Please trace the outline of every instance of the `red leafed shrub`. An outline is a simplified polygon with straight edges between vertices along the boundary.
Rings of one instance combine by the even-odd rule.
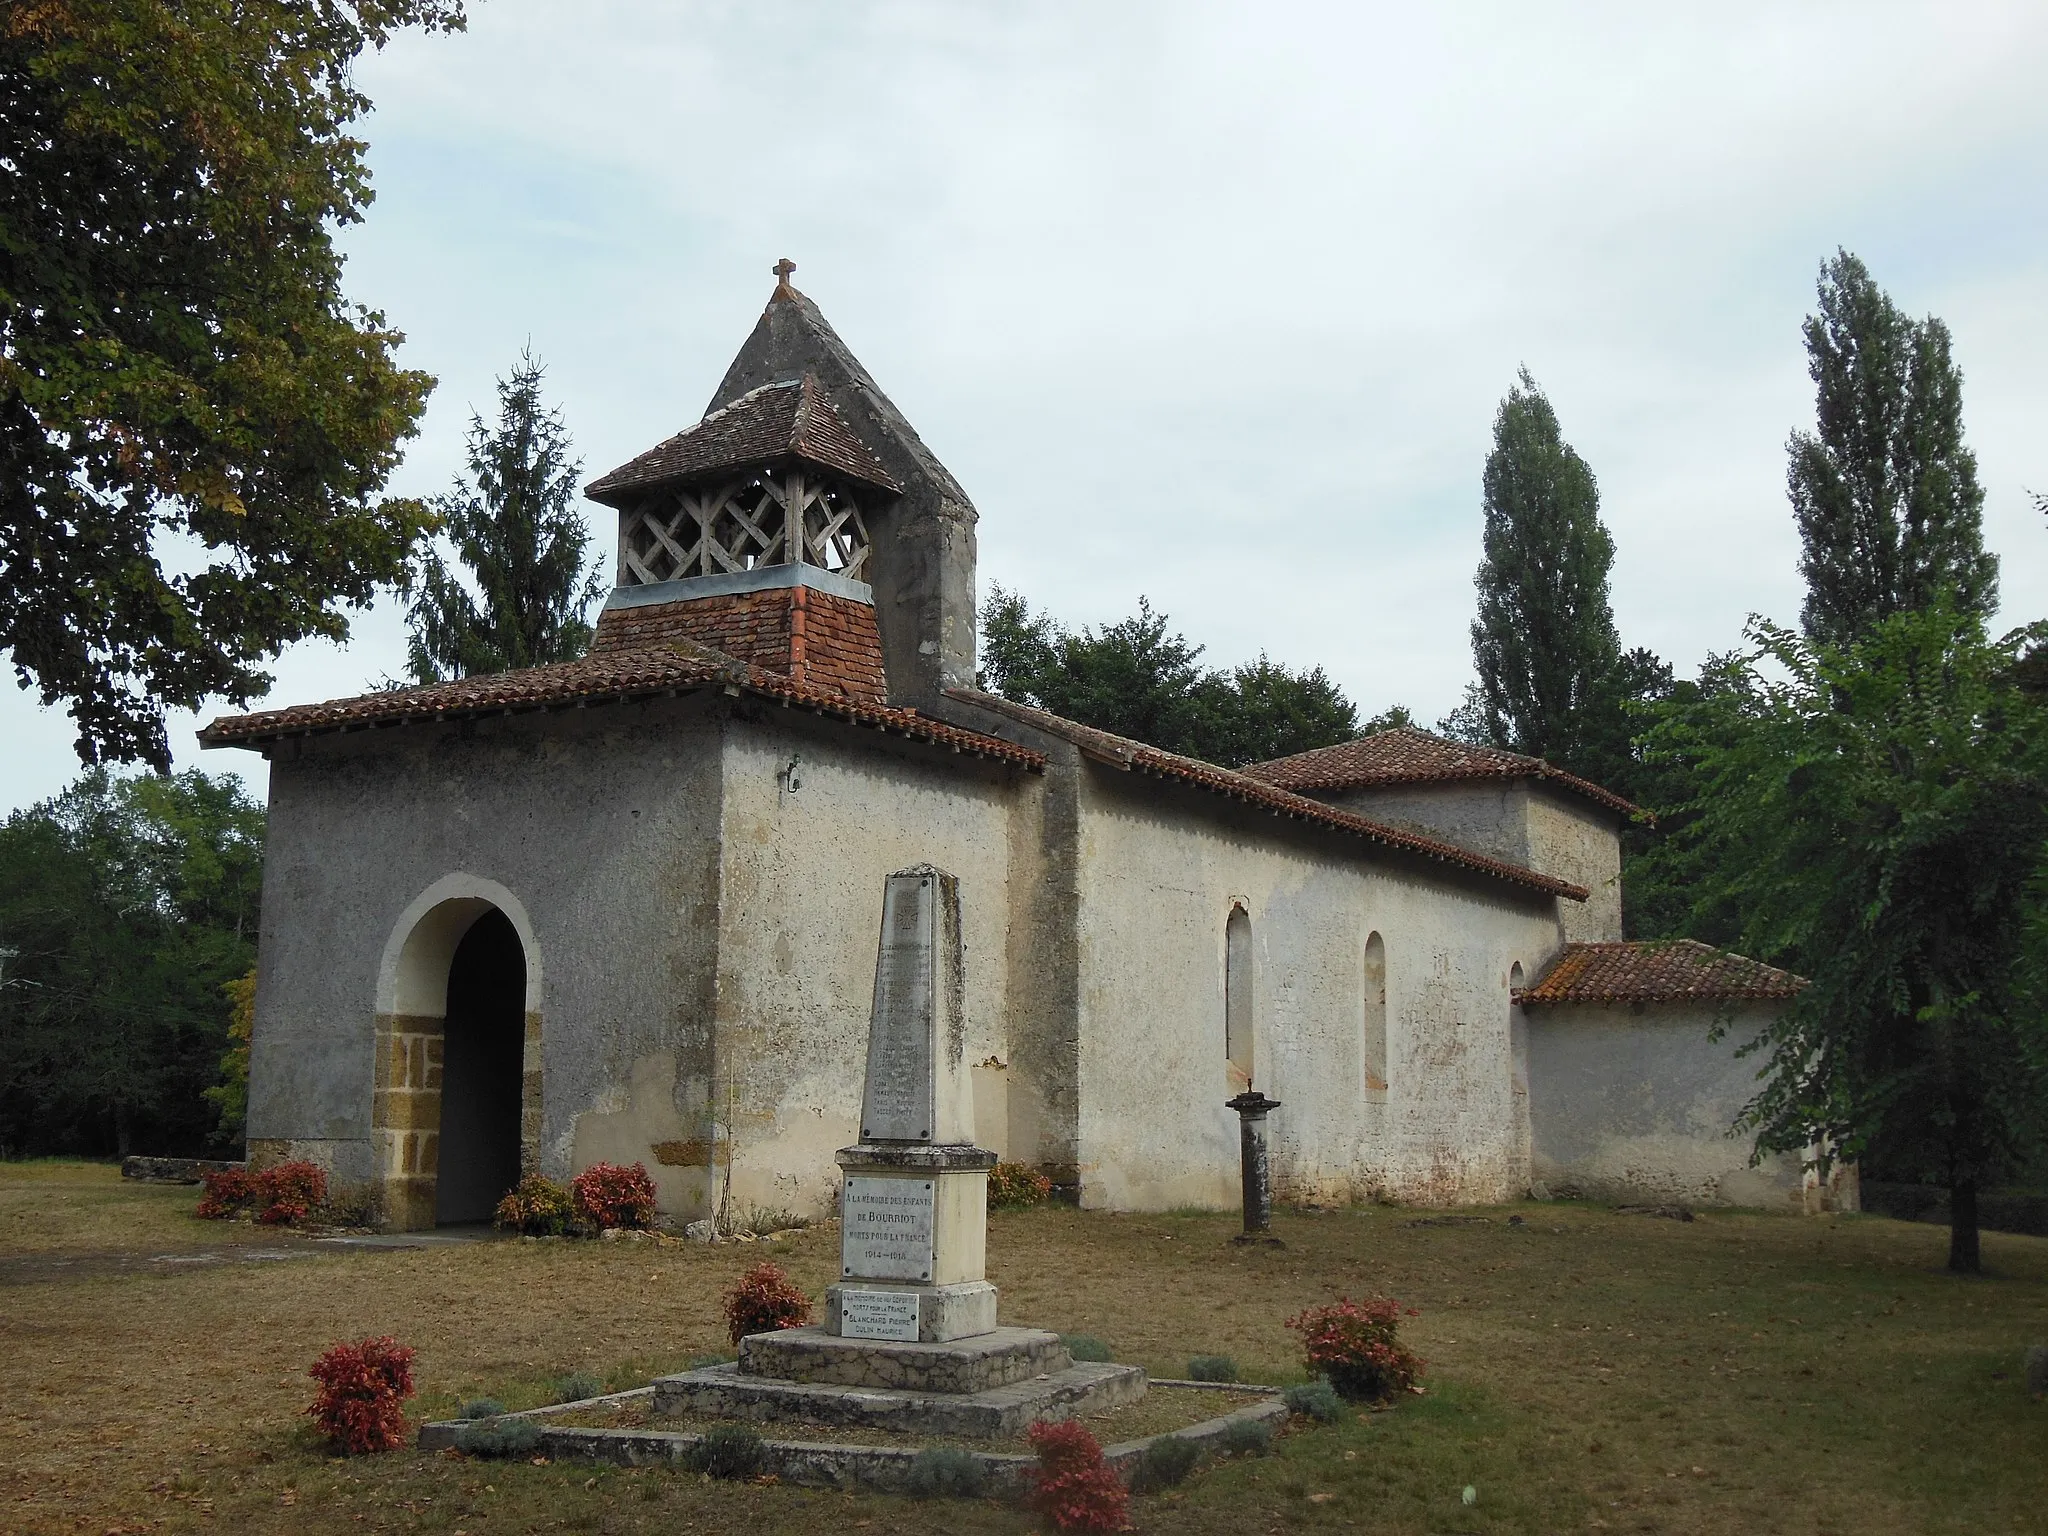
[[[1027,1164],[999,1163],[987,1175],[987,1203],[989,1209],[1019,1209],[1043,1203],[1051,1196],[1052,1182],[1043,1172]]]
[[[261,1194],[259,1178],[242,1168],[202,1173],[205,1192],[194,1214],[201,1219],[230,1219],[252,1211]]]
[[[415,1394],[410,1370],[414,1352],[389,1336],[333,1346],[308,1371],[322,1388],[308,1412],[335,1447],[350,1455],[398,1450],[404,1439],[403,1401]]]
[[[597,1161],[572,1180],[572,1200],[577,1218],[588,1225],[602,1229],[623,1228],[646,1229],[653,1224],[656,1198],[654,1184],[643,1163],[637,1162],[629,1167]]]
[[[1085,1426],[1072,1420],[1055,1423],[1037,1422],[1029,1430],[1027,1439],[1039,1459],[1027,1501],[1030,1507],[1049,1518],[1057,1529],[1092,1532],[1116,1532],[1131,1529],[1128,1517],[1129,1494],[1113,1469],[1105,1463],[1099,1442]]]
[[[327,1192],[325,1172],[315,1164],[304,1161],[289,1161],[264,1170],[257,1175],[260,1208],[257,1218],[262,1224],[291,1225],[305,1220],[313,1209],[325,1203]]]
[[[315,1209],[325,1203],[327,1195],[326,1176],[321,1167],[306,1161],[289,1161],[258,1172],[233,1169],[202,1174],[206,1192],[194,1214],[205,1219],[228,1219],[250,1214],[265,1224],[288,1225],[303,1221]]]
[[[811,1301],[776,1264],[764,1262],[746,1273],[726,1294],[724,1303],[731,1342],[737,1345],[744,1336],[807,1325],[811,1320]]]
[[[1310,1372],[1325,1375],[1342,1396],[1357,1401],[1383,1401],[1412,1387],[1422,1374],[1424,1362],[1399,1342],[1396,1333],[1404,1310],[1396,1300],[1382,1297],[1356,1302],[1344,1296],[1335,1303],[1307,1309],[1285,1323],[1302,1337],[1305,1362]],[[1419,1315],[1412,1309],[1406,1309],[1409,1316]]]

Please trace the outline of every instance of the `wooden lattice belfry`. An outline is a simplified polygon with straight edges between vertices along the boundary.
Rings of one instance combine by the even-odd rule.
[[[732,478],[669,487],[621,513],[619,583],[623,586],[654,584],[688,577],[747,571],[764,566],[803,563],[866,582],[870,540],[859,502],[849,482],[794,459]]]

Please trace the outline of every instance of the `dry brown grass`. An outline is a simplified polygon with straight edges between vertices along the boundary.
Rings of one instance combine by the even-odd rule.
[[[2025,1399],[2017,1363],[2024,1345],[2048,1339],[2048,1240],[1985,1235],[1989,1277],[1962,1282],[1942,1274],[1943,1231],[1876,1220],[1716,1215],[1688,1224],[1571,1207],[1525,1206],[1526,1225],[1416,1226],[1417,1213],[1384,1209],[1279,1219],[1284,1250],[1236,1250],[1223,1216],[1118,1217],[1051,1209],[994,1217],[989,1240],[1006,1319],[1098,1335],[1157,1375],[1179,1375],[1194,1353],[1232,1354],[1253,1381],[1298,1377],[1284,1317],[1338,1292],[1388,1292],[1423,1310],[1407,1332],[1430,1364],[1430,1396],[1283,1441],[1277,1457],[1210,1468],[1179,1492],[1133,1504],[1141,1530],[1206,1532],[1349,1528],[1394,1531],[1918,1532],[2048,1530],[2048,1406]],[[518,1408],[544,1400],[552,1377],[581,1368],[620,1388],[723,1347],[718,1292],[766,1251],[815,1294],[833,1277],[835,1231],[825,1228],[764,1247],[511,1242],[116,1274],[39,1276],[0,1289],[0,1461],[8,1470],[0,1527],[10,1531],[401,1531],[1014,1532],[1032,1528],[1019,1511],[702,1483],[678,1473],[475,1463],[405,1454],[344,1463],[327,1458],[303,1427],[307,1363],[333,1340],[390,1332],[416,1347],[425,1415],[487,1392]],[[14,1254],[110,1252],[125,1224],[154,1252],[248,1236],[187,1220],[193,1190],[120,1188],[111,1171],[0,1165],[0,1225]]]

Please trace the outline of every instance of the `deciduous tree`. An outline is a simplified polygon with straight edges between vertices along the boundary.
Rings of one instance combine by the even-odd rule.
[[[0,829],[0,1143],[18,1152],[202,1152],[220,1119],[204,1092],[219,1074],[233,1006],[227,986],[254,966],[265,816],[233,775],[118,778],[96,767],[54,800],[11,814]]]
[[[1768,1059],[1768,1080],[1744,1115],[1760,1150],[1801,1151],[1818,1142],[1851,1159],[1876,1142],[1892,1167],[1908,1166],[1951,1189],[1951,1270],[1979,1268],[1976,1203],[1979,1184],[2041,1134],[2048,1044],[2042,997],[2029,988],[2040,941],[2043,853],[2048,841],[2048,704],[2022,685],[2015,663],[2048,639],[2048,624],[1988,642],[1975,616],[1939,602],[1876,621],[1856,645],[1836,649],[1753,620],[1751,650],[1724,663],[1716,688],[1667,710],[1650,743],[1695,771],[1700,788],[1680,837],[1699,856],[1698,910],[1739,912],[1744,949],[1809,976],[1813,983],[1754,1044]]]
[[[1200,667],[1201,646],[1192,645],[1141,597],[1138,614],[1103,628],[1070,631],[997,585],[983,605],[981,650],[983,686],[1006,697],[1169,751],[1232,767],[1345,741],[1359,734],[1355,707],[1319,667],[1299,673],[1263,657],[1224,673]]]
[[[219,695],[243,705],[269,686],[260,665],[294,639],[347,635],[346,613],[401,577],[430,516],[420,503],[381,495],[404,440],[414,434],[432,379],[393,360],[401,336],[378,314],[345,301],[333,228],[358,220],[371,197],[363,143],[348,132],[370,104],[354,83],[354,61],[402,27],[460,28],[461,0],[19,0],[0,9],[0,414],[0,637],[23,683],[72,713],[82,759],[169,763],[161,712]]]

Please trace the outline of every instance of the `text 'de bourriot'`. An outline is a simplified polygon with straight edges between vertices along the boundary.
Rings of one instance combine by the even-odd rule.
[[[842,1274],[855,1277],[930,1282],[934,1267],[934,1186],[931,1180],[864,1177],[845,1178],[842,1202]]]

